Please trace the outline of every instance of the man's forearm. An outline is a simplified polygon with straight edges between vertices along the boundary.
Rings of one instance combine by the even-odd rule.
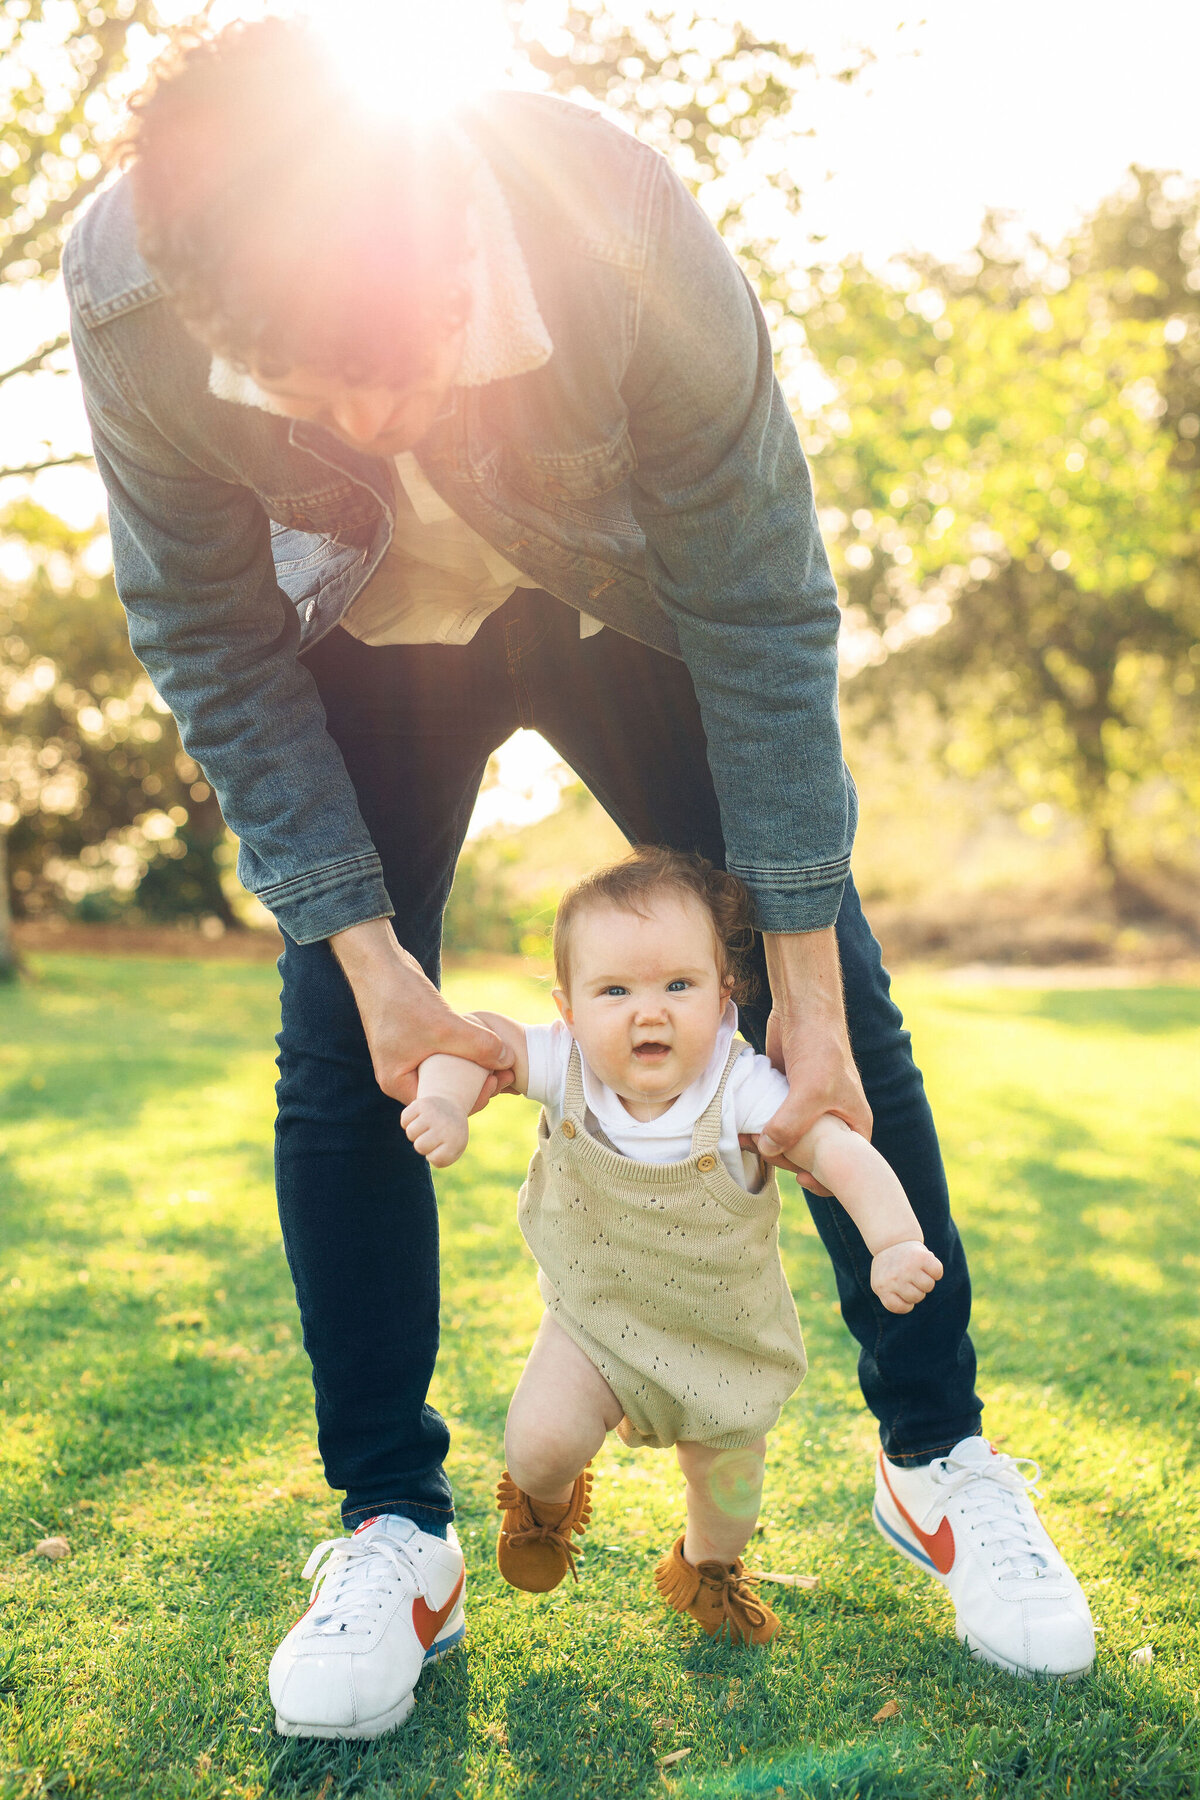
[[[811,932],[763,934],[773,1008],[767,1031],[767,1053],[788,1077],[791,1093],[760,1139],[760,1151],[769,1157],[785,1153],[826,1113],[833,1113],[863,1135],[870,1136],[871,1116],[853,1060],[845,1018],[838,947],[833,926]]]
[[[389,918],[382,917],[360,923],[332,935],[328,940],[335,957],[353,988],[357,991],[357,984],[384,970],[392,969],[398,964],[423,980],[427,979],[416,960],[399,944]]]
[[[790,1015],[800,1011],[817,1019],[845,1021],[839,953],[834,928],[830,926],[816,931],[796,933],[763,933],[763,941],[773,1005],[779,1013]]]

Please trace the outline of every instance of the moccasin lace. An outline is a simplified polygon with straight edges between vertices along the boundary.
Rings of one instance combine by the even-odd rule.
[[[729,1625],[731,1638],[749,1634],[766,1626],[768,1614],[752,1585],[758,1578],[746,1574],[739,1563],[730,1568],[716,1561],[698,1564],[696,1571],[701,1585],[713,1591],[719,1601],[722,1612]]]
[[[573,1500],[567,1504],[565,1516],[557,1522],[546,1523],[539,1520],[534,1510],[535,1502],[517,1486],[505,1472],[497,1486],[497,1504],[508,1513],[515,1513],[520,1521],[515,1530],[506,1528],[504,1534],[509,1546],[518,1547],[535,1542],[556,1543],[563,1551],[573,1578],[578,1582],[577,1561],[580,1548],[572,1543],[572,1533],[584,1536],[591,1516],[590,1478],[585,1479],[577,1510]]]

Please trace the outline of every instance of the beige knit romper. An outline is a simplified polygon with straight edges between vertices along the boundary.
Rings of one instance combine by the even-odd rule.
[[[807,1370],[800,1326],[778,1250],[779,1193],[773,1172],[760,1193],[750,1193],[735,1180],[718,1154],[723,1095],[730,1071],[746,1045],[735,1039],[716,1093],[695,1125],[689,1157],[668,1164],[634,1161],[587,1131],[580,1051],[572,1046],[561,1123],[552,1132],[543,1110],[538,1143],[518,1203],[519,1226],[539,1265],[539,1285],[548,1310],[601,1372],[625,1410],[619,1433],[627,1444],[665,1447],[683,1439],[722,1449],[747,1445],[769,1430]]]

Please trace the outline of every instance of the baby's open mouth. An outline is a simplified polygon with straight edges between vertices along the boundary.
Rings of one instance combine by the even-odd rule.
[[[668,1044],[657,1041],[648,1041],[634,1046],[634,1055],[641,1060],[658,1060],[670,1055],[670,1048]]]

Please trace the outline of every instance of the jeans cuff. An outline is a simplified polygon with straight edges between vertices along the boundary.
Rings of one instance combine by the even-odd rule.
[[[446,1536],[446,1529],[455,1516],[453,1507],[439,1508],[420,1503],[412,1503],[401,1500],[389,1500],[372,1504],[351,1506],[347,1503],[343,1505],[341,1514],[343,1526],[352,1531],[365,1521],[386,1513],[408,1518],[422,1530],[442,1538]]]
[[[917,1450],[901,1450],[894,1445],[889,1448],[885,1440],[884,1449],[888,1461],[902,1468],[915,1468],[925,1466],[946,1455],[959,1443],[969,1437],[982,1435],[981,1421],[977,1418],[962,1429],[947,1437],[944,1442]],[[881,1432],[881,1439],[887,1435]]]

